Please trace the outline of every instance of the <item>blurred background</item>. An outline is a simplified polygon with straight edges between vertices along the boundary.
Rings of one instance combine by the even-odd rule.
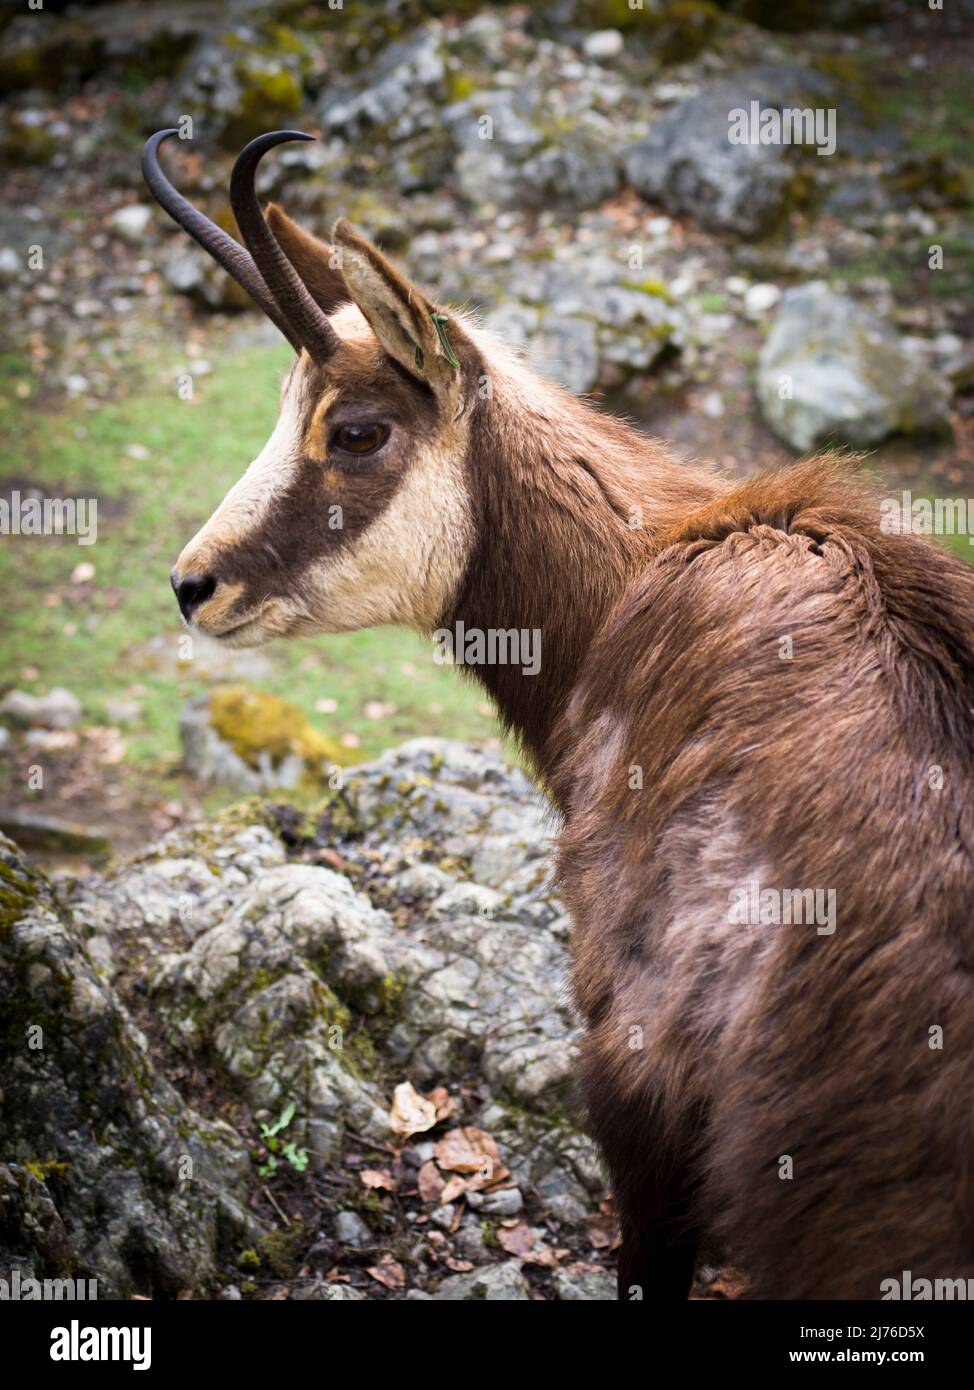
[[[731,476],[778,464],[831,441],[864,449],[896,495],[974,498],[974,221],[973,5],[955,0],[941,11],[893,0],[644,0],[558,0],[546,5],[275,0],[8,5],[1,20],[0,145],[6,196],[0,209],[0,274],[6,307],[0,327],[0,499],[97,498],[97,544],[66,536],[0,536],[0,825],[41,856],[84,860],[136,845],[244,793],[280,785],[311,798],[329,770],[426,732],[497,745],[492,709],[410,635],[387,630],[236,653],[185,645],[167,576],[173,559],[270,434],[289,350],[231,282],[149,200],[138,173],[141,143],[152,130],[192,118],[193,140],[167,143],[163,158],[178,188],[231,231],[226,189],[233,155],[257,132],[295,125],[321,138],[274,153],[262,171],[262,190],[321,236],[339,213],[351,218],[442,300],[472,307],[543,370],[667,440],[677,455],[715,459]],[[752,102],[834,112],[836,148],[731,145],[727,114]],[[941,538],[969,558],[967,535]]]

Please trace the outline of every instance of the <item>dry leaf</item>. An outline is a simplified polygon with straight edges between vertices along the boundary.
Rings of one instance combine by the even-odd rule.
[[[431,1160],[423,1164],[419,1170],[417,1182],[420,1198],[424,1201],[434,1201],[439,1198],[446,1184],[435,1163]]]
[[[396,1290],[404,1288],[406,1283],[406,1273],[404,1268],[388,1254],[384,1254],[376,1265],[368,1268],[368,1274],[389,1289]]]
[[[502,1248],[510,1254],[518,1256],[526,1256],[534,1246],[538,1233],[525,1222],[520,1221],[509,1229],[502,1228],[498,1230],[497,1237]]]
[[[511,1178],[510,1170],[500,1167],[488,1175],[481,1173],[473,1174],[468,1180],[467,1186],[469,1191],[495,1191],[504,1186],[515,1186],[507,1181]]]
[[[390,1124],[393,1131],[406,1137],[429,1130],[437,1123],[437,1108],[435,1104],[418,1093],[411,1083],[406,1080],[395,1088],[390,1115]]]
[[[614,1217],[610,1215],[601,1214],[588,1216],[585,1223],[590,1243],[596,1249],[613,1249],[619,1241],[618,1225]]]
[[[604,1265],[582,1260],[575,1260],[566,1266],[566,1272],[575,1277],[590,1273],[600,1273],[605,1271]]]
[[[334,869],[338,872],[344,872],[347,866],[344,858],[338,851],[331,847],[325,847],[318,850],[316,856],[317,861]]]
[[[375,1189],[383,1189],[396,1192],[398,1185],[397,1179],[388,1170],[362,1169],[359,1175],[362,1183],[366,1188]]]
[[[542,1244],[521,1258],[522,1263],[545,1268],[557,1268],[562,1260],[571,1252],[564,1248],[553,1249]]]
[[[495,1180],[500,1164],[499,1150],[493,1137],[484,1131],[472,1126],[450,1130],[435,1146],[434,1153],[441,1168],[462,1173],[479,1174],[487,1181]]]
[[[436,1118],[438,1122],[451,1117],[457,1111],[457,1101],[451,1097],[445,1087],[438,1086],[428,1093],[427,1099],[436,1107]]]
[[[474,1264],[470,1261],[453,1257],[448,1257],[444,1260],[444,1264],[451,1270],[455,1272],[468,1272],[474,1269]]]
[[[469,1190],[468,1180],[459,1175],[453,1175],[446,1182],[440,1194],[440,1202],[442,1206],[448,1204]]]

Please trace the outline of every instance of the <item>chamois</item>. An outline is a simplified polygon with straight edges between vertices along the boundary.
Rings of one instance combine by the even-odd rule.
[[[514,351],[465,316],[436,306],[344,219],[334,225],[331,247],[302,230],[273,204],[262,214],[253,183],[259,158],[300,131],[265,134],[242,151],[231,177],[231,203],[246,250],[178,195],[159,165],[163,130],[148,141],[142,163],[150,189],[166,210],[246,288],[297,350],[269,442],[180,556],[171,578],[185,621],[234,648],[280,636],[400,622],[420,631],[537,628],[542,638],[540,670],[483,662],[472,669],[523,746],[562,820],[557,879],[575,925],[575,997],[586,1024],[580,1083],[621,1218],[620,1297],[686,1299],[699,1258],[730,1257],[745,1273],[749,1298],[880,1298],[882,1282],[900,1275],[974,1277],[974,572],[924,538],[881,526],[878,500],[841,459],[819,457],[740,484],[674,459],[638,431],[535,375]]]

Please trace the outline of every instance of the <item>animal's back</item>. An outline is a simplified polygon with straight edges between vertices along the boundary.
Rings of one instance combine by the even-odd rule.
[[[927,1277],[974,1277],[974,761],[974,574],[921,537],[882,534],[877,505],[822,465],[806,465],[744,487],[688,519],[626,598],[593,649],[570,717],[579,749],[561,861],[564,892],[577,920],[577,994],[591,1026],[582,1069],[596,1132],[605,1145],[626,1227],[676,1199],[678,1237],[708,1235],[734,1254],[759,1297],[880,1297],[880,1282],[907,1269]],[[814,918],[803,923],[760,922],[799,892]]]

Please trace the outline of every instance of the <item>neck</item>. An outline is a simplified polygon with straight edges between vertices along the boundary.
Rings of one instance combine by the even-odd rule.
[[[469,462],[472,495],[477,499],[476,533],[480,539],[449,625],[462,624],[466,633],[516,632],[529,635],[536,674],[524,673],[525,660],[506,661],[503,642],[467,665],[496,702],[502,721],[519,737],[543,782],[550,787],[560,758],[553,732],[569,700],[592,639],[636,575],[653,558],[660,535],[721,490],[718,480],[705,470],[674,462],[658,445],[619,420],[599,412],[510,361],[491,374],[491,397],[478,403],[472,423]]]

